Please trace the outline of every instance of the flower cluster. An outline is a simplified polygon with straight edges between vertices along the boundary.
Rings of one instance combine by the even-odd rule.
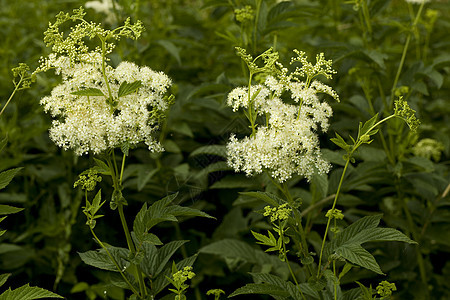
[[[382,281],[377,287],[376,289],[378,294],[382,297],[388,297],[392,295],[392,292],[397,290],[395,283],[390,283],[387,281]]]
[[[266,216],[270,216],[270,219],[272,223],[273,223],[278,220],[282,221],[288,219],[292,211],[292,209],[288,207],[286,203],[285,203],[277,207],[264,206],[265,213],[264,211],[263,215]]]
[[[421,140],[412,148],[412,152],[417,156],[425,157],[429,159],[433,158],[434,161],[439,161],[441,157],[441,153],[443,152],[445,148],[443,144],[440,142],[436,140],[428,138],[426,138]]]
[[[78,156],[90,152],[96,154],[106,150],[126,145],[134,145],[144,141],[148,146],[150,151],[162,151],[162,147],[152,135],[157,129],[164,111],[168,109],[173,98],[164,96],[172,82],[164,73],[154,71],[147,67],[139,67],[133,63],[124,61],[115,68],[107,64],[107,55],[114,47],[114,43],[107,43],[109,39],[117,40],[121,37],[138,38],[142,29],[139,23],[131,25],[128,19],[124,25],[112,31],[104,30],[98,25],[84,21],[84,11],[80,8],[72,15],[61,13],[57,16],[57,21],[49,26],[45,36],[47,45],[52,47],[53,52],[46,58],[42,58],[38,72],[53,69],[62,76],[62,83],[52,89],[51,95],[42,98],[40,102],[46,112],[50,113],[55,119],[50,130],[50,137],[59,146],[66,150],[73,149]],[[59,26],[69,20],[81,22],[67,35],[59,34]],[[102,46],[91,50],[84,44],[84,39],[98,37]]]
[[[229,93],[227,103],[235,111],[242,108],[249,119],[259,116],[263,121],[250,136],[239,140],[235,135],[231,136],[227,147],[228,163],[236,172],[243,171],[249,176],[267,171],[273,177],[282,183],[296,174],[301,175],[309,179],[316,172],[325,173],[329,171],[330,165],[322,157],[319,146],[318,130],[326,131],[329,126],[328,120],[332,114],[332,110],[328,103],[319,100],[318,93],[326,93],[339,101],[338,95],[332,88],[318,81],[311,79],[320,74],[331,76],[334,72],[330,67],[331,62],[323,60],[323,55],[319,55],[317,65],[308,64],[289,75],[285,69],[278,70],[274,76],[270,75],[266,77],[264,84],[239,87]],[[306,83],[297,79],[299,75],[307,75]],[[286,94],[290,94],[290,103],[286,103],[282,98]],[[271,60],[266,60],[271,68],[276,64]],[[300,60],[304,62],[304,54],[299,53]],[[252,61],[251,58],[246,57],[246,61]],[[299,57],[292,62],[300,61]]]
[[[399,99],[395,100],[394,105],[394,111],[395,115],[399,117],[405,121],[409,127],[411,131],[416,132],[418,127],[420,126],[420,121],[416,118],[415,114],[415,110],[411,109],[407,102],[401,97]]]

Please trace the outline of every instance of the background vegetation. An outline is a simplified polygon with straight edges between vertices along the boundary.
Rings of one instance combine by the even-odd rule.
[[[111,58],[113,64],[126,60],[163,71],[173,79],[172,93],[177,97],[160,136],[167,151],[158,156],[150,155],[144,146],[132,151],[124,177],[128,204],[126,214],[134,217],[144,202],[151,202],[178,191],[180,204],[201,209],[217,219],[194,218],[178,223],[161,223],[155,232],[164,243],[174,240],[190,240],[175,254],[176,261],[199,252],[194,268],[195,274],[187,299],[205,299],[208,288],[221,288],[229,294],[252,279],[247,272],[264,270],[275,263],[264,254],[249,231],[268,228],[268,223],[254,211],[262,208],[264,204],[238,193],[246,191],[277,191],[265,175],[249,178],[233,172],[225,163],[225,145],[231,133],[247,133],[248,129],[241,116],[225,105],[227,93],[237,86],[246,84],[245,68],[235,52],[234,46],[246,48],[250,54],[258,54],[273,46],[280,54],[281,60],[287,65],[293,49],[304,50],[311,58],[322,51],[332,62],[337,75],[329,83],[340,95],[341,103],[330,102],[334,111],[329,133],[321,137],[323,153],[334,166],[328,176],[315,176],[310,183],[299,177],[289,187],[292,194],[301,198],[308,241],[319,252],[327,211],[337,187],[343,164],[343,153],[330,140],[335,131],[347,139],[349,134],[356,136],[358,122],[370,119],[376,113],[390,115],[394,96],[403,95],[422,122],[418,134],[410,133],[401,121],[390,121],[371,144],[361,147],[344,183],[338,206],[345,215],[342,225],[351,223],[364,216],[383,213],[382,225],[398,229],[420,244],[414,245],[399,243],[372,243],[365,246],[375,256],[386,276],[381,276],[364,269],[359,269],[342,278],[341,284],[349,289],[357,288],[356,280],[375,287],[382,279],[395,282],[398,291],[393,294],[395,299],[450,299],[450,200],[449,196],[450,112],[450,38],[450,6],[448,1],[432,1],[422,6],[401,0],[318,0],[273,1],[179,0],[156,1],[136,0],[117,0],[115,13],[108,20],[105,14],[87,8],[87,18],[113,27],[128,17],[142,20],[146,29],[141,39],[134,41],[122,40]],[[8,285],[15,287],[28,283],[51,290],[70,299],[102,298],[123,299],[124,291],[109,284],[107,272],[95,270],[83,263],[77,253],[96,248],[81,210],[83,194],[72,187],[78,174],[93,164],[91,156],[78,157],[55,146],[47,136],[51,121],[38,102],[60,79],[49,72],[39,75],[32,88],[18,93],[0,118],[1,136],[9,139],[1,155],[0,170],[24,167],[0,194],[0,203],[23,207],[23,211],[7,218],[1,227],[8,230],[0,239],[0,273],[13,273]],[[40,0],[18,1],[0,0],[0,96],[2,107],[13,90],[11,68],[24,61],[35,69],[41,55],[49,52],[42,41],[43,33],[59,11],[68,11],[84,5],[86,1],[68,0]],[[117,215],[105,206],[101,211],[106,217],[97,223],[97,233],[105,241],[125,246]],[[248,4],[252,9],[254,18],[243,22],[236,20],[235,9],[243,9]]]

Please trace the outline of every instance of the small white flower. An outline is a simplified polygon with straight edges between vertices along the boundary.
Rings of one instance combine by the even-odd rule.
[[[153,71],[147,67],[140,67],[130,62],[123,62],[115,69],[109,66],[105,69],[112,97],[117,102],[115,108],[108,102],[109,92],[101,69],[102,59],[100,54],[94,52],[88,55],[90,60],[73,63],[69,58],[52,56],[45,61],[44,67],[48,66],[56,68],[61,74],[63,79],[62,83],[53,89],[50,96],[42,98],[40,102],[43,106],[45,111],[57,119],[53,121],[50,131],[50,138],[59,146],[66,150],[73,149],[78,156],[91,151],[96,154],[111,148],[119,147],[124,143],[136,144],[144,141],[151,151],[163,151],[162,146],[152,136],[157,129],[159,120],[157,113],[166,110],[169,105],[164,95],[171,84],[171,80],[164,74]],[[123,82],[131,83],[140,80],[142,85],[135,92],[118,98],[119,88]],[[98,89],[106,96],[83,96],[71,94],[86,89]]]
[[[332,114],[332,109],[326,102],[320,102],[317,92],[326,92],[337,97],[334,91],[325,85],[313,84],[307,89],[303,82],[290,82],[286,86],[272,77],[268,77],[265,83],[267,87],[260,85],[250,87],[253,94],[257,90],[261,92],[256,96],[253,107],[259,115],[266,115],[267,124],[263,126],[258,126],[254,135],[238,140],[233,134],[227,146],[228,163],[236,172],[243,171],[249,176],[267,171],[274,178],[281,182],[288,180],[296,173],[310,179],[315,172],[326,173],[330,170],[330,164],[323,159],[320,150],[317,132],[319,127],[325,132],[329,126],[328,120]],[[239,87],[230,92],[227,103],[235,111],[240,108],[248,109],[248,89],[244,87]],[[289,90],[293,101],[302,103],[301,107],[298,105],[285,103],[279,97],[284,90]],[[269,91],[273,92],[272,96]]]

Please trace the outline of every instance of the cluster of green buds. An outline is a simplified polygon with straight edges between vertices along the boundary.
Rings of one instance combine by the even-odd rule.
[[[376,289],[378,294],[383,298],[380,299],[384,299],[386,297],[390,297],[392,294],[392,292],[397,290],[395,283],[390,283],[387,281],[382,281],[377,287]]]
[[[92,191],[94,190],[97,183],[102,181],[102,177],[98,175],[98,172],[94,169],[92,168],[85,171],[79,175],[79,179],[74,183],[74,187],[75,189],[78,185],[79,186],[84,190],[88,191]]]
[[[171,284],[176,288],[174,289],[169,289],[169,291],[173,292],[175,295],[175,300],[186,300],[186,296],[184,294],[185,290],[190,286],[185,283],[188,280],[192,279],[196,274],[192,272],[193,268],[190,266],[185,267],[181,270],[177,270],[175,264],[173,264],[172,269],[172,278],[166,277]]]
[[[403,100],[403,97],[399,97],[394,103],[394,114],[405,121],[409,127],[411,131],[416,132],[417,129],[420,125],[420,121],[416,118],[415,114],[415,110],[411,109],[406,100]]]
[[[241,9],[235,9],[234,12],[235,16],[237,21],[243,24],[246,24],[251,22],[254,18],[254,13],[253,9],[250,5],[246,5]]]
[[[286,203],[283,204],[277,207],[266,206],[264,209],[266,211],[262,214],[267,217],[270,217],[271,222],[273,223],[278,220],[281,221],[287,220],[291,214],[292,213],[292,209],[288,207]]]

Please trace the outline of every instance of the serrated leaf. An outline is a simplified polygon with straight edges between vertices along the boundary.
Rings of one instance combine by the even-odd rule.
[[[251,230],[251,232],[253,235],[259,242],[256,243],[268,246],[277,246],[277,241],[276,239],[270,231],[268,231],[268,235],[270,236],[266,236],[262,234],[255,232]]]
[[[1,274],[0,277],[0,287],[4,285],[7,280],[11,275],[11,273],[4,273],[6,274]]]
[[[115,272],[119,272],[119,271],[114,263],[107,254],[104,248],[96,251],[93,250],[82,253],[78,253],[83,262],[87,264],[95,267],[101,269]],[[115,259],[121,269],[123,269],[129,265],[129,263],[124,259],[127,258],[129,254],[129,250],[128,249],[113,247],[108,247],[108,250]]]
[[[264,265],[270,265],[276,268],[285,268],[286,266],[277,256],[270,255],[259,249],[255,249],[246,243],[242,241],[231,239],[224,239],[219,241],[212,243],[200,249],[199,252],[217,255],[225,259],[228,258],[239,259],[253,264]]]
[[[378,117],[378,113],[376,113],[372,118],[365,122],[363,126],[361,128],[361,122],[360,125],[360,129],[358,135],[358,137],[360,137],[365,134],[367,134],[370,128],[376,124]]]
[[[187,240],[181,240],[177,241],[173,241],[168,243],[162,247],[158,250],[154,268],[155,268],[154,276],[158,276],[160,273],[164,268],[167,263],[178,249],[186,243],[189,241]]]
[[[11,169],[4,171],[0,173],[0,189],[2,189],[6,187],[17,173],[18,172],[22,169],[22,167],[18,167],[18,168]]]
[[[139,80],[138,80],[131,83],[125,82],[127,81],[122,82],[122,83],[119,88],[118,95],[119,98],[122,97],[126,96],[135,92],[142,86],[142,82]]]
[[[301,295],[299,292],[297,287],[291,282],[285,280],[275,275],[267,273],[250,273],[254,281],[259,282],[265,282],[279,287],[283,289],[288,292],[291,297],[295,300],[299,300],[302,299]],[[302,283],[299,285],[302,292],[303,293],[316,299],[320,298],[318,292],[313,289],[306,283]]]
[[[168,207],[163,211],[166,213],[172,215],[176,217],[198,217],[215,218],[200,210],[193,208],[180,206],[178,205],[174,205],[169,207]]]
[[[25,209],[23,208],[19,208],[7,205],[0,205],[0,215],[4,215],[13,214],[21,211]]]
[[[144,239],[144,235],[147,231],[145,221],[145,217],[147,213],[147,203],[144,203],[141,209],[137,214],[134,220],[133,225],[133,231],[138,241],[142,243]]]
[[[208,146],[203,146],[198,148],[191,152],[190,157],[191,157],[204,154],[209,155],[214,155],[219,156],[225,158],[227,157],[226,150],[226,146],[224,145],[206,145]]]
[[[405,242],[411,244],[418,244],[409,238],[401,232],[395,229],[391,228],[370,228],[362,231],[349,240],[349,242],[362,244],[366,242],[387,241],[394,241]]]
[[[257,191],[255,192],[240,192],[241,196],[242,195],[253,197],[263,201],[275,207],[277,207],[282,204],[286,202],[285,201],[279,197],[273,194],[267,192],[263,192]]]
[[[331,141],[338,146],[348,152],[348,151],[350,147],[341,136],[337,133],[335,133],[336,137],[337,138],[331,138],[330,141]]]
[[[37,287],[31,287],[27,284],[13,290],[10,288],[0,295],[0,300],[30,300],[48,298],[63,298],[63,297],[47,290]]]
[[[71,93],[72,95],[83,96],[102,96],[106,97],[100,89],[94,88],[89,88],[85,89],[77,91]]]
[[[380,267],[373,256],[366,250],[359,245],[355,244],[346,244],[336,249],[336,253],[352,263],[361,266],[374,272],[381,275],[385,274],[381,271]]]
[[[95,168],[98,173],[105,175],[110,175],[110,169],[106,163],[101,160],[94,157],[94,162],[96,163],[96,167]]]
[[[275,296],[289,297],[289,293],[283,289],[275,285],[264,283],[262,284],[250,283],[236,290],[227,297],[233,297],[238,295],[253,294],[265,294]]]

